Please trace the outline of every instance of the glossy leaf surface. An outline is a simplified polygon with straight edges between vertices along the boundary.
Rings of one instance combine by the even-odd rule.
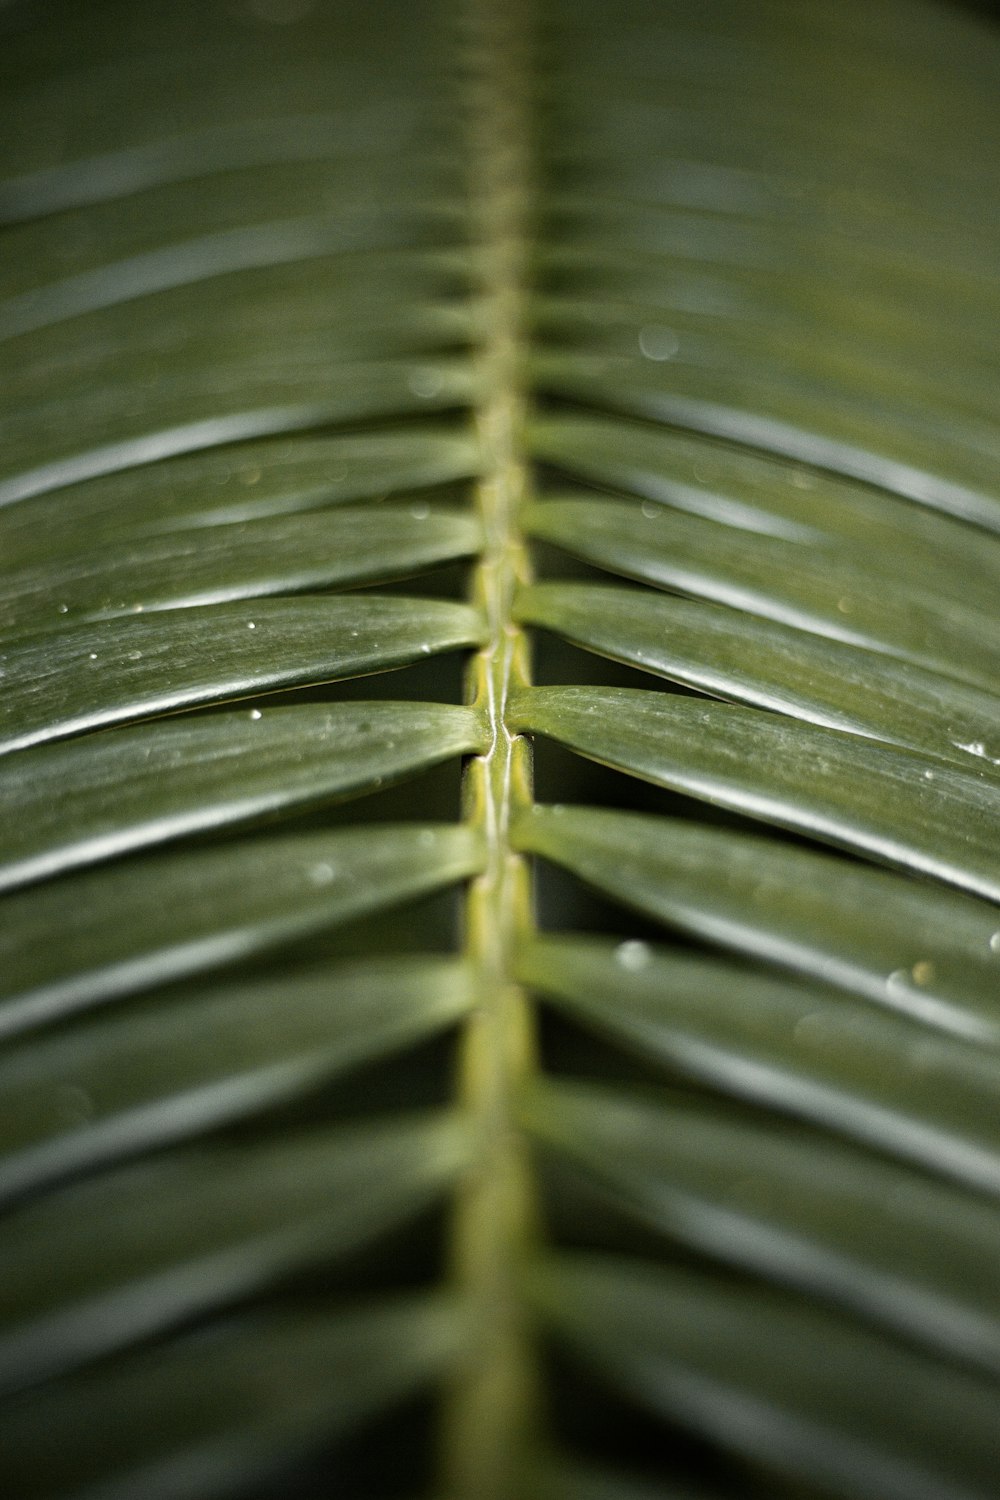
[[[172,0],[171,5],[18,0],[0,18],[0,1493],[27,1500],[529,1500],[994,1500],[1000,1463],[1000,1111],[1000,343],[1000,33],[983,8],[952,0],[625,0],[612,11],[593,0]]]

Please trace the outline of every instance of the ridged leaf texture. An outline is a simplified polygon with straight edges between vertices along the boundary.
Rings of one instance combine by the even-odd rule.
[[[0,1491],[11,1500],[809,1500],[992,1500],[1000,1479],[1000,29],[946,0],[412,0],[13,0],[0,19]]]

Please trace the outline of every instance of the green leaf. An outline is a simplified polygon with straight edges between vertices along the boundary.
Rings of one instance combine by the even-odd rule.
[[[912,411],[893,401],[845,398],[841,412],[834,408],[837,381],[819,382],[762,371],[754,382],[752,361],[719,371],[693,363],[685,372],[685,393],[679,396],[663,374],[636,360],[549,352],[536,360],[534,373],[541,389],[563,398],[612,408],[746,446],[849,477],[994,531],[1000,530],[1000,505],[991,487],[995,482],[988,424],[941,420],[930,403],[915,403]],[[652,226],[653,233],[633,243],[652,254],[670,247]],[[942,464],[940,439],[950,427],[957,441]]]
[[[1000,971],[1000,920],[993,906],[786,844],[674,819],[558,805],[538,808],[515,829],[518,846],[566,866],[575,874],[665,924],[833,984],[952,1035],[995,1047],[1000,1040],[997,976]]]
[[[1000,666],[1000,630],[993,619],[946,598],[901,586],[887,594],[882,579],[848,554],[810,549],[782,538],[754,534],[648,502],[558,499],[531,508],[526,520],[532,534],[610,570],[669,589],[704,598],[814,634],[876,650],[992,693]]]
[[[523,981],[568,1014],[673,1078],[688,1079],[713,1091],[815,1125],[994,1196],[1000,1195],[1000,1135],[994,1115],[1000,1082],[1000,1061],[993,1052],[942,1036],[907,1017],[896,1016],[827,989],[746,971],[734,964],[654,948],[634,938],[614,946],[590,938],[540,938],[520,957],[519,974]]]
[[[0,1085],[0,1492],[31,1500],[302,1500],[322,1494],[467,1500],[858,1500],[986,1500],[997,1488],[1000,1031],[1000,487],[998,483],[1000,34],[981,6],[925,0],[626,0],[611,13],[593,0],[242,0],[149,6],[7,5],[0,33]]]
[[[994,696],[886,656],[825,639],[751,615],[695,601],[612,587],[546,583],[523,590],[516,611],[523,622],[541,625],[603,655],[716,696],[951,759],[968,770],[987,771],[1000,762],[1000,704]]]
[[[102,621],[14,643],[0,653],[5,689],[0,705],[0,749],[12,750],[97,727],[213,701],[244,697],[273,688],[326,681],[396,667],[432,654],[475,642],[481,634],[480,620],[470,608],[445,601],[370,596],[263,600],[249,604],[225,603],[202,609]]]
[[[437,1033],[462,1018],[473,1005],[472,974],[455,960],[408,957],[308,966],[276,977],[191,987],[181,1000],[172,992],[143,998],[140,1008],[115,1008],[67,1030],[34,1032],[7,1046],[0,1089],[1,1196],[11,1199],[80,1171],[194,1136],[302,1096],[357,1067],[390,1056]]]
[[[557,1330],[609,1379],[655,1412],[667,1414],[768,1469],[848,1499],[861,1493],[886,1500],[939,1496],[989,1496],[996,1457],[994,1386],[955,1369],[942,1373],[921,1356],[840,1322],[836,1317],[797,1298],[757,1288],[750,1298],[741,1286],[687,1269],[651,1270],[639,1263],[604,1260],[591,1265],[582,1259],[554,1261],[539,1278],[538,1299]]]
[[[110,561],[105,550],[77,557],[61,571],[51,563],[8,575],[0,614],[0,630],[8,637],[70,627],[82,619],[96,620],[161,609],[256,598],[406,574],[476,552],[478,532],[470,517],[442,512],[429,513],[425,506],[402,510],[389,506],[373,512],[347,508],[323,516],[295,516],[179,532],[117,548]]]
[[[514,727],[546,735],[583,754],[655,784],[854,850],[861,850],[883,862],[921,871],[1000,902],[1000,813],[994,781],[832,730],[787,722],[771,713],[625,688],[533,688],[512,697],[511,717]]]
[[[94,746],[78,739],[0,760],[0,797],[11,818],[0,832],[0,889],[194,832],[262,819],[287,808],[362,794],[483,745],[483,732],[473,712],[454,706],[403,702],[265,708],[173,719],[104,734]]]
[[[474,443],[463,432],[431,427],[329,437],[316,433],[205,449],[155,464],[125,470],[42,495],[8,509],[2,524],[5,547],[0,566],[4,571],[48,562],[58,556],[73,558],[79,552],[81,535],[94,547],[196,526],[212,526],[319,509],[325,506],[374,499],[468,477],[475,472],[477,457]]]
[[[147,464],[227,444],[236,444],[263,437],[322,430],[332,424],[448,409],[469,398],[473,388],[467,367],[440,361],[382,362],[343,369],[339,382],[327,378],[318,392],[315,383],[280,393],[292,398],[279,405],[264,403],[275,387],[261,375],[254,381],[243,380],[220,412],[202,417],[206,402],[221,387],[233,384],[234,376],[224,368],[201,373],[197,366],[191,380],[170,401],[158,406],[159,427],[132,422],[126,435],[108,421],[108,412],[127,404],[124,393],[105,388],[95,413],[80,402],[68,425],[77,436],[77,446],[40,464],[33,461],[39,451],[50,452],[45,439],[59,403],[29,409],[9,435],[8,449],[18,461],[0,481],[0,507]]]
[[[234,960],[397,904],[475,873],[482,865],[481,842],[473,830],[457,825],[403,824],[378,828],[289,835],[155,857],[76,876],[8,896],[0,945],[0,1033],[9,1036],[86,1006]],[[62,935],[57,949],[45,941],[54,929]]]
[[[80,1185],[72,1185],[14,1213],[5,1229],[0,1300],[0,1388],[23,1388],[208,1312],[214,1313],[308,1265],[329,1265],[408,1220],[444,1189],[466,1158],[464,1139],[456,1121],[408,1119],[374,1128],[293,1135],[280,1143],[208,1147],[112,1172]],[[61,1234],[69,1272],[54,1295],[44,1255],[54,1233]],[[106,1251],[107,1222],[114,1214],[117,1252],[110,1266]]]
[[[148,1349],[102,1365],[98,1371],[21,1396],[0,1440],[0,1462],[26,1500],[47,1500],[58,1495],[91,1493],[118,1500],[140,1493],[178,1500],[195,1494],[223,1494],[257,1480],[283,1462],[342,1433],[428,1383],[456,1350],[456,1318],[439,1300],[412,1298],[386,1300],[345,1311],[314,1302],[308,1319],[281,1310],[222,1321],[212,1334],[187,1332],[165,1348]],[[53,1430],[62,1432],[67,1440],[56,1449],[48,1441]]]
[[[1000,1209],[858,1151],[748,1115],[724,1116],[713,1103],[700,1106],[681,1095],[637,1101],[619,1092],[549,1086],[534,1090],[524,1105],[526,1123],[549,1150],[595,1179],[609,1202],[671,1240],[837,1306],[845,1304],[865,1319],[887,1324],[939,1354],[951,1355],[995,1376],[1000,1368],[1000,1309],[995,1276],[995,1251],[1000,1225]]]

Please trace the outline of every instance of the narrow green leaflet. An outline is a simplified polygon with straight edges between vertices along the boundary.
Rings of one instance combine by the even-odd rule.
[[[950,590],[964,603],[974,598],[991,610],[1000,582],[1000,539],[917,505],[900,505],[898,499],[816,470],[710,441],[675,429],[588,415],[541,419],[532,424],[531,444],[538,457],[574,475],[743,529],[813,544],[848,543],[865,553],[868,566],[882,566],[898,580],[901,560],[905,558],[908,577],[918,570],[936,592]],[[671,348],[669,317],[643,326],[639,336],[654,353]]]
[[[724,372],[716,379],[712,371],[693,365],[686,368],[683,394],[677,394],[677,371],[671,369],[668,377],[635,360],[560,352],[537,355],[533,368],[540,389],[557,396],[652,419],[791,459],[869,484],[995,531],[1000,531],[1000,502],[993,491],[995,472],[987,447],[982,425],[962,435],[973,440],[965,451],[954,429],[943,466],[942,424],[926,406],[904,414],[890,402],[876,415],[874,403],[850,402],[842,385],[817,383],[815,387],[761,377],[760,385],[753,384],[753,403],[740,396],[750,385],[750,371]],[[835,391],[844,401],[843,420],[838,421],[833,398]]]
[[[117,416],[127,402],[123,393],[105,389],[91,407],[78,400],[70,422],[57,401],[26,414],[20,436],[21,461],[0,479],[0,507],[100,477],[185,454],[264,437],[326,429],[335,424],[440,411],[464,405],[475,391],[474,380],[466,363],[433,359],[386,360],[370,363],[343,362],[336,374],[326,368],[322,384],[283,392],[287,399],[276,404],[273,378],[248,381],[245,370],[211,370],[201,377],[202,390],[193,378],[156,407],[157,426],[132,420],[124,433]],[[60,410],[67,429],[77,435],[76,444],[58,457],[39,458],[52,452],[47,438]],[[237,385],[222,411],[218,399],[219,385]],[[115,411],[115,422],[109,421],[109,407]]]
[[[681,386],[689,403],[708,403],[743,412],[763,426],[762,418],[819,438],[820,444],[843,454],[842,472],[857,478],[877,476],[874,463],[863,476],[857,460],[863,453],[950,481],[952,492],[964,485],[981,490],[984,508],[996,482],[985,460],[995,442],[987,397],[968,377],[956,379],[939,366],[902,367],[873,348],[852,346],[833,336],[828,342],[770,329],[751,331],[704,314],[680,312],[672,322],[673,343],[665,379],[656,323],[650,327],[641,308],[627,309],[616,326],[606,317],[585,332],[583,353],[585,365],[597,355],[620,360],[623,389],[672,394]],[[644,220],[639,235],[666,220],[669,234],[678,226],[706,229],[709,241],[720,227],[726,239],[753,243],[758,225],[736,224],[731,216],[695,216],[634,205],[638,211],[623,228],[630,241],[637,221]],[[804,254],[838,239],[819,232],[804,237]],[[787,245],[795,231],[774,223],[768,230]],[[981,295],[987,305],[994,291],[990,279],[983,275]],[[608,223],[622,217],[619,204],[609,205]],[[591,229],[582,214],[577,222],[585,238]],[[952,451],[941,454],[941,439],[947,439]],[[551,304],[545,307],[546,321],[553,321]],[[864,386],[864,400],[853,388]],[[968,518],[975,519],[970,500]]]
[[[445,1189],[468,1155],[464,1133],[457,1119],[406,1117],[392,1122],[295,1134],[279,1141],[207,1145],[124,1168],[50,1194],[15,1211],[6,1223],[0,1260],[0,1388],[8,1391],[31,1385],[198,1315],[214,1312],[306,1264],[326,1264],[357,1249],[411,1217]],[[107,1225],[114,1218],[116,1254],[108,1261]]]
[[[270,1474],[273,1467],[314,1445],[325,1444],[438,1377],[444,1364],[455,1356],[460,1332],[454,1311],[440,1299],[426,1296],[384,1298],[346,1311],[314,1298],[307,1311],[270,1309],[221,1321],[209,1331],[197,1330],[25,1394],[7,1411],[0,1441],[0,1466],[22,1500],[49,1500],[66,1495],[132,1500],[138,1495],[174,1500],[227,1495]],[[63,1434],[63,1442],[53,1446],[52,1432]]]
[[[1000,902],[1000,790],[994,780],[834,730],[789,721],[775,714],[666,693],[606,688],[550,687],[524,690],[511,699],[511,716],[514,727],[547,735],[581,753],[658,785],[869,855],[883,862],[920,871]]]
[[[585,1172],[618,1207],[673,1241],[856,1313],[924,1343],[930,1352],[958,1358],[994,1376],[1000,1371],[1000,1297],[995,1270],[1000,1208],[869,1154],[746,1112],[727,1114],[679,1094],[636,1099],[623,1092],[547,1083],[532,1090],[523,1107],[525,1121],[547,1148]]]
[[[361,237],[386,239],[403,227],[418,233],[436,200],[450,186],[440,158],[425,157],[418,166],[378,148],[336,152],[327,115],[328,151],[324,155],[279,157],[265,174],[238,160],[212,177],[196,169],[172,181],[133,181],[131,191],[112,191],[96,203],[63,206],[54,213],[39,214],[3,227],[12,255],[0,276],[6,330],[46,327],[53,311],[69,316],[148,292],[159,284],[179,284],[181,272],[198,268],[192,249],[212,235],[220,245],[213,271],[223,276],[232,265],[242,230],[246,239],[263,225],[270,226],[272,254],[283,255],[286,264],[327,255],[350,255],[350,245]],[[124,266],[129,270],[110,297],[86,299],[83,289],[100,287],[99,273]],[[111,160],[79,162],[78,188],[90,171],[111,170]],[[329,204],[335,199],[344,208],[339,233],[328,217]],[[171,145],[190,152],[193,142],[174,136]],[[28,184],[7,182],[2,199]],[[385,256],[380,267],[387,278],[391,275],[391,257]],[[275,121],[277,139],[290,123]],[[146,279],[135,274],[142,264],[149,268]],[[80,231],[88,223],[96,230],[90,237]],[[75,301],[66,294],[74,286],[79,294]],[[223,144],[217,136],[205,149]],[[258,236],[258,250],[269,237]]]
[[[672,818],[560,805],[538,807],[514,829],[517,846],[561,864],[585,881],[667,925],[848,990],[950,1034],[995,1048],[1000,1044],[1000,912],[991,904],[790,844]]]
[[[1000,698],[886,655],[826,639],[755,616],[711,604],[632,588],[545,583],[528,586],[517,599],[519,619],[547,628],[580,645],[624,663],[717,696],[954,760],[968,770],[991,771],[1000,764]]]
[[[96,727],[208,702],[248,696],[267,689],[327,681],[395,667],[438,652],[477,643],[483,630],[478,617],[469,607],[445,601],[361,595],[238,602],[103,621],[13,643],[0,652],[3,693],[0,699],[0,749],[11,750]]]
[[[629,357],[638,351],[653,364],[669,362],[682,372],[691,367],[699,384],[706,366],[717,372],[745,372],[752,363],[762,382],[780,384],[792,373],[807,389],[863,383],[871,393],[874,409],[891,412],[894,420],[906,425],[915,412],[927,411],[932,427],[946,410],[964,439],[977,429],[981,443],[990,417],[989,396],[978,382],[976,363],[943,360],[940,350],[923,350],[908,364],[898,350],[883,349],[876,341],[840,328],[820,344],[805,326],[787,320],[735,315],[728,307],[668,307],[608,295],[598,300],[565,295],[543,299],[539,312],[542,327],[577,344],[584,325],[586,351]],[[901,528],[901,553],[906,549],[905,528]]]
[[[657,586],[705,598],[832,639],[877,650],[993,692],[1000,672],[1000,626],[993,617],[900,585],[889,594],[879,576],[840,552],[827,553],[779,538],[758,535],[649,502],[558,498],[530,507],[526,522],[533,535],[559,545],[586,560]]]
[[[250,521],[394,495],[465,478],[475,472],[477,457],[474,440],[461,429],[429,424],[428,428],[384,429],[373,434],[299,435],[204,449],[156,464],[121,471],[38,496],[0,511],[0,572],[77,557],[83,535],[91,547],[128,544],[137,538],[191,527]]]
[[[340,160],[372,170],[372,163],[388,152],[397,152],[401,140],[421,127],[419,113],[412,102],[400,102],[392,113],[374,101],[367,109],[343,108],[306,115],[241,120],[200,128],[185,127],[177,134],[55,165],[42,166],[7,179],[0,194],[0,220],[6,225],[43,220],[52,214],[72,212],[92,203],[105,209],[137,194],[174,184],[218,187],[219,175],[254,170],[257,184],[268,180],[258,169],[275,164],[320,162],[324,172],[335,171]]]
[[[800,1298],[678,1267],[652,1270],[640,1263],[577,1255],[553,1259],[537,1279],[539,1303],[561,1336],[610,1381],[648,1407],[789,1478],[847,1500],[862,1494],[875,1500],[986,1500],[994,1494],[999,1452],[995,1384],[932,1361]]]
[[[124,616],[140,612],[304,591],[405,575],[476,552],[479,529],[471,516],[428,508],[425,504],[411,507],[343,508],[322,515],[296,516],[200,528],[97,551],[76,555],[61,567],[52,562],[7,575],[0,607],[0,634],[6,639],[74,626],[78,621]]]
[[[35,1032],[5,1045],[0,1079],[0,1198],[8,1200],[79,1171],[202,1134],[226,1122],[256,1115],[276,1103],[305,1094],[356,1067],[396,1053],[454,1024],[472,1007],[474,992],[470,973],[458,959],[408,956],[290,968],[279,976],[189,987],[184,995],[143,996],[139,1008],[119,1007],[85,1018],[85,1027]]]
[[[820,1500],[996,1500],[1000,1401],[1000,385],[1000,35],[975,0],[621,0],[328,0],[21,1],[0,18],[0,1500]]]
[[[803,1120],[1000,1199],[1000,1129],[995,1102],[1000,1092],[1000,1057],[836,992],[750,971],[726,961],[669,951],[632,939],[616,944],[576,937],[540,937],[520,954],[521,980],[573,1018],[663,1070],[667,1079],[690,1079],[717,1092]]]
[[[77,739],[0,759],[0,802],[6,819],[0,827],[0,890],[114,855],[193,832],[261,818],[284,809],[362,794],[484,745],[483,731],[473,711],[456,705],[382,701],[264,708],[175,718],[108,732],[93,742]]]
[[[262,950],[398,904],[476,873],[482,865],[481,841],[474,830],[458,825],[403,824],[241,841],[128,862],[12,894],[6,898],[0,944],[0,1036],[10,1035],[89,1005],[248,956]]]
[[[0,342],[15,341],[32,334],[27,367],[45,347],[48,330],[62,331],[60,325],[67,320],[109,313],[104,325],[115,328],[122,309],[139,300],[162,296],[177,300],[190,290],[199,302],[210,289],[216,314],[229,289],[226,285],[205,287],[218,279],[371,250],[379,251],[396,243],[413,246],[427,238],[434,214],[428,208],[400,202],[398,212],[388,213],[362,200],[346,201],[335,215],[284,216],[278,203],[270,220],[214,228],[193,216],[187,239],[113,258],[116,246],[109,244],[101,264],[32,287],[0,301]],[[419,305],[412,299],[399,320],[404,324],[420,317]],[[23,230],[14,232],[14,239],[30,240]],[[424,192],[433,191],[431,184],[423,183]],[[196,326],[198,320],[189,316],[185,320]]]

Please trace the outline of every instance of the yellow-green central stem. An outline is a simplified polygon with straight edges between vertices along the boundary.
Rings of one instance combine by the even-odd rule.
[[[516,1095],[534,1067],[533,1022],[528,1000],[513,978],[513,951],[532,923],[526,866],[509,844],[511,818],[532,801],[529,747],[506,728],[505,710],[509,690],[529,682],[526,639],[511,619],[514,589],[529,576],[518,518],[529,480],[522,444],[525,404],[522,362],[526,309],[529,197],[529,36],[525,3],[514,0],[473,0],[470,5],[468,106],[471,141],[471,202],[483,314],[477,423],[484,458],[477,500],[486,540],[475,578],[476,598],[489,623],[489,641],[470,666],[470,696],[489,721],[490,749],[468,765],[464,793],[466,818],[486,834],[488,867],[468,892],[466,952],[476,974],[479,1003],[464,1036],[461,1067],[462,1101],[476,1133],[475,1163],[457,1196],[453,1266],[468,1315],[469,1353],[446,1400],[444,1474],[449,1500],[518,1500],[523,1461],[532,1447],[539,1400],[534,1354],[522,1293],[522,1271],[536,1239],[531,1171],[514,1115]]]

